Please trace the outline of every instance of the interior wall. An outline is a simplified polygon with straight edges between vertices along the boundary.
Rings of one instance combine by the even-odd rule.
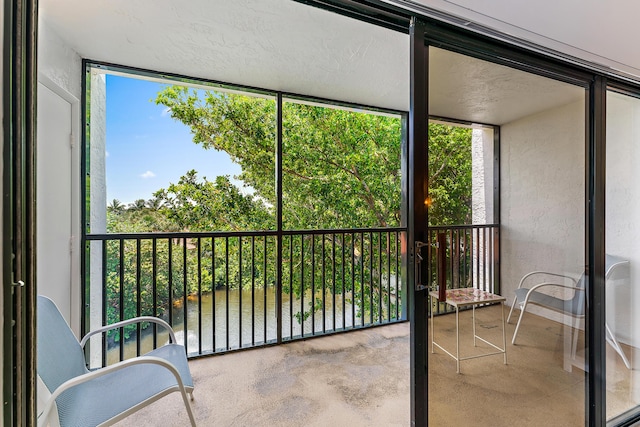
[[[38,28],[39,33],[38,38],[38,75],[43,74],[60,87],[71,94],[77,99],[81,99],[82,58],[63,41],[53,29],[49,26],[45,20],[41,19]]]
[[[578,277],[582,274],[584,267],[585,214],[584,210],[585,150],[585,103],[581,100],[566,105],[529,116],[501,126],[501,288],[510,305],[521,277],[528,272],[540,270],[569,274]],[[562,316],[544,309],[543,314],[561,321]],[[533,306],[530,312],[541,311]]]
[[[607,293],[607,321],[619,340],[640,348],[640,328],[634,328],[640,321],[637,307],[640,307],[640,225],[637,218],[640,213],[640,171],[637,167],[640,163],[640,100],[617,94],[609,94],[607,98],[606,211],[606,248],[608,254],[615,255],[629,260],[630,276],[628,280],[608,284]]]
[[[79,178],[80,152],[80,111],[82,64],[80,56],[66,44],[42,18],[38,30],[38,96],[43,102],[38,102],[37,179],[37,240],[43,244],[38,246],[38,293],[52,297],[76,334],[80,333],[81,298],[80,291],[80,250],[79,246],[80,226]],[[63,194],[59,198],[54,194]]]
[[[73,132],[73,120],[74,102],[65,98],[65,92],[58,93],[59,89],[49,81],[45,84],[41,75],[37,88],[37,107],[38,117],[37,124],[36,211],[37,249],[36,254],[38,285],[38,293],[49,297],[54,300],[68,323],[72,324],[79,313],[76,301],[72,301],[73,294],[77,292],[73,285],[71,242],[76,219],[71,211],[74,202],[72,189],[73,169],[73,151],[71,147],[71,136]],[[69,191],[54,191],[57,189],[69,189]]]

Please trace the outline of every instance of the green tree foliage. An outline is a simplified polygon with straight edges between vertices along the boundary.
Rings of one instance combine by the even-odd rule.
[[[218,176],[214,182],[209,181],[205,178],[199,179],[196,170],[191,170],[175,184],[171,184],[167,189],[158,190],[155,194],[155,198],[161,206],[160,211],[169,220],[176,224],[181,230],[198,231],[235,231],[258,230],[273,228],[274,220],[273,208],[268,206],[260,199],[247,194],[242,194],[238,188],[232,184],[228,176]]]
[[[444,225],[462,225],[471,223],[472,172],[471,145],[471,129],[440,124],[429,124],[429,225],[433,226]]]
[[[178,250],[172,251],[172,260],[175,267],[171,281],[169,281],[169,239],[163,239],[156,242],[155,251],[151,239],[142,239],[138,246],[135,240],[123,240],[122,245],[119,240],[111,240],[106,242],[106,303],[108,324],[120,320],[120,296],[123,292],[123,319],[131,318],[140,315],[164,316],[169,311],[169,291],[175,299],[183,296],[182,266],[179,249],[181,242],[175,241],[171,242]],[[112,233],[143,233],[165,231],[177,231],[176,224],[159,210],[155,198],[148,201],[138,200],[126,207],[116,199],[107,207],[107,232]],[[124,328],[124,334],[127,339],[135,329],[135,325]],[[119,330],[109,332],[109,339],[119,339]],[[159,305],[154,313],[153,307],[154,293]],[[156,266],[153,265],[153,255],[154,251],[156,255]],[[138,296],[141,304],[139,313],[137,306]],[[192,267],[189,274],[194,275]],[[172,283],[171,289],[166,285]]]
[[[399,118],[288,102],[283,107],[283,222],[285,229],[342,228],[398,225],[400,218],[400,165],[401,123]],[[195,142],[205,148],[225,151],[243,170],[237,178],[253,189],[260,198],[272,206],[276,204],[275,186],[276,118],[274,101],[241,95],[212,92],[201,93],[184,87],[173,86],[165,89],[158,95],[156,102],[169,107],[172,116],[191,128]]]
[[[283,224],[286,229],[373,227],[397,226],[400,221],[400,190],[401,122],[399,118],[289,102],[283,105]],[[211,92],[202,93],[185,87],[171,86],[159,93],[156,102],[169,108],[173,117],[191,128],[195,142],[205,148],[225,151],[241,166],[242,172],[237,178],[242,181],[270,206],[275,206],[275,101],[235,94]],[[429,169],[430,225],[466,224],[471,220],[471,129],[441,124],[429,124]],[[249,229],[263,229],[264,223],[260,222]],[[187,185],[194,184],[191,178],[187,177]]]
[[[117,200],[114,200],[107,208],[107,231],[110,233],[142,233],[147,232],[180,231],[178,224],[173,219],[168,217],[160,208],[154,205],[160,202],[154,198],[147,201],[140,199],[126,207]]]
[[[283,109],[283,190],[285,201],[283,212],[285,227],[293,229],[318,228],[388,227],[400,225],[400,188],[401,122],[399,118],[292,103],[286,103]]]
[[[109,206],[107,207],[108,211],[113,213],[120,214],[125,211],[125,206],[117,199],[113,199],[113,200]]]

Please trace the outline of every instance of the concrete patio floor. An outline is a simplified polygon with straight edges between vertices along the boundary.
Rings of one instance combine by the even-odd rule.
[[[410,426],[409,349],[409,323],[402,323],[269,347],[192,360],[190,364],[195,386],[194,413],[199,426]],[[429,426],[584,426],[585,373],[580,369],[564,370],[564,328],[559,324],[534,315],[527,315],[517,346],[510,345],[514,324],[507,325],[507,343],[508,364],[504,365],[502,355],[462,361],[460,374],[456,374],[455,361],[438,349],[429,356]],[[179,395],[174,393],[120,422],[117,426],[188,426],[188,418]],[[636,371],[628,371],[613,352],[608,358],[608,370],[612,382],[607,397],[611,413],[617,413],[633,404],[630,378]],[[477,310],[478,334],[498,344],[502,340],[499,306]],[[448,315],[435,318],[436,339],[449,349],[455,348],[455,316]],[[489,350],[486,346],[473,347],[471,331],[471,311],[461,313],[461,353],[466,355]]]

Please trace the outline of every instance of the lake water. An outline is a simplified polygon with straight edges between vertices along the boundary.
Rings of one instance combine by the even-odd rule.
[[[261,289],[239,291],[235,290],[228,291],[228,303],[226,290],[219,290],[202,296],[200,312],[197,298],[191,298],[187,301],[186,312],[186,342],[188,353],[192,354],[207,353],[217,352],[260,345],[265,342],[274,342],[277,338],[276,306],[276,287],[268,287],[265,291]],[[357,326],[362,324],[362,319],[359,315],[357,306],[351,304],[351,296],[348,291],[343,301],[342,295],[335,295],[335,306],[333,296],[327,292],[324,301],[324,323],[322,310],[316,311],[313,317],[309,315],[305,321],[300,323],[297,317],[301,311],[301,302],[298,297],[291,301],[288,294],[283,294],[282,305],[282,334],[283,340],[315,333],[330,331],[353,327],[354,318]],[[185,327],[184,316],[185,308],[180,305],[173,308],[173,326],[178,343],[185,344]],[[141,333],[141,354],[149,351],[153,345],[152,328],[148,328]],[[119,361],[119,345],[109,346],[108,355],[108,364]],[[135,340],[125,343],[125,358],[137,355]],[[309,290],[303,298],[304,309],[308,311],[311,294]],[[162,343],[168,340],[167,333],[158,333],[158,342]],[[316,299],[322,299],[322,292],[316,294]],[[368,315],[363,322],[370,323]],[[361,297],[356,294],[356,302]]]

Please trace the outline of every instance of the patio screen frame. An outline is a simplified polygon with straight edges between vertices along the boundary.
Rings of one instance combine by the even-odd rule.
[[[99,70],[105,73],[133,78],[146,79],[163,83],[203,89],[228,91],[272,99],[275,103],[275,126],[276,136],[274,142],[275,196],[275,229],[253,231],[256,233],[275,237],[276,248],[275,269],[277,275],[275,295],[276,337],[274,341],[266,342],[260,345],[229,349],[225,352],[247,350],[261,346],[278,345],[292,340],[323,336],[399,322],[408,321],[408,300],[407,259],[401,254],[406,254],[406,238],[397,247],[402,257],[400,262],[401,284],[399,291],[402,296],[397,318],[391,319],[391,313],[387,320],[360,326],[352,325],[349,329],[315,332],[311,336],[303,333],[301,337],[283,337],[283,243],[287,235],[302,231],[287,229],[283,224],[283,156],[287,155],[283,148],[284,131],[283,114],[284,104],[288,102],[297,102],[363,113],[396,116],[400,122],[400,161],[398,167],[401,172],[400,183],[400,220],[397,226],[384,228],[396,233],[407,234],[407,164],[407,127],[408,113],[403,111],[314,96],[268,89],[245,85],[139,68],[88,59],[83,59],[81,115],[85,130],[82,134],[80,171],[81,219],[82,224],[80,249],[81,302],[83,309],[81,316],[81,334],[88,333],[91,316],[91,291],[90,260],[86,253],[91,241],[106,235],[126,236],[126,233],[89,234],[91,204],[89,187],[91,156],[90,114],[91,102],[90,96],[91,70]],[[381,227],[354,228],[352,232],[360,232],[365,229],[374,230]],[[177,238],[181,237],[179,233],[159,233],[173,235]],[[106,323],[104,312],[102,323]],[[209,356],[207,355],[188,356],[190,357]],[[86,347],[90,353],[90,343]]]

